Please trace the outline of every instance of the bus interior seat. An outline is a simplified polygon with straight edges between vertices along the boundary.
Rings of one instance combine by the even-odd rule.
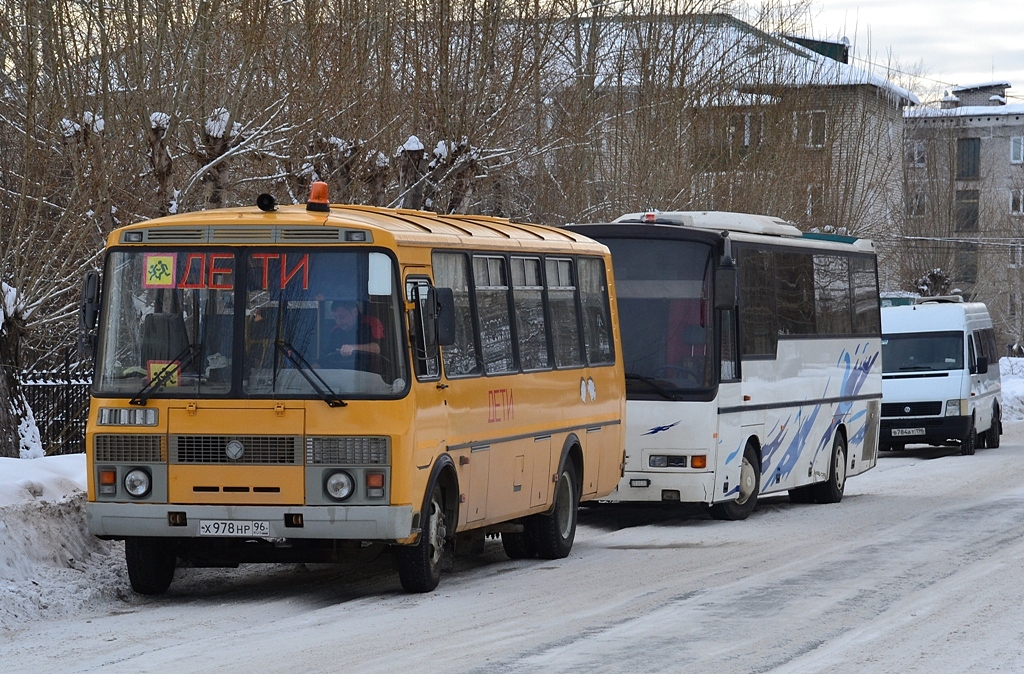
[[[179,314],[153,313],[145,316],[142,329],[141,354],[141,366],[145,368],[150,361],[169,361],[183,353],[190,344],[183,316]]]

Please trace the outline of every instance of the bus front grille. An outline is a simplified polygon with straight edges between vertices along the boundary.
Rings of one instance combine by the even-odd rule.
[[[172,462],[180,464],[231,464],[262,465],[301,465],[303,458],[301,436],[241,436],[219,435],[171,435],[170,442]]]
[[[165,460],[163,452],[163,436],[154,434],[141,435],[131,434],[97,434],[94,438],[94,458],[96,462],[109,463],[159,463]]]

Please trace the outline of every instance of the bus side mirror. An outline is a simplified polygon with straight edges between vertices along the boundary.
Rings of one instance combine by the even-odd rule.
[[[92,358],[94,353],[96,337],[95,330],[100,307],[100,274],[95,271],[89,271],[84,275],[79,311],[79,336],[77,346],[78,353],[84,358]]]
[[[84,276],[80,303],[79,318],[79,328],[85,331],[91,331],[95,329],[99,311],[100,277],[97,271],[89,271]]]
[[[454,298],[453,290],[449,288],[434,288],[436,295],[437,319],[437,341],[440,346],[447,346],[454,344],[456,340],[456,328]]]
[[[714,305],[716,309],[725,310],[733,309],[736,304],[737,268],[732,265],[727,266],[719,266],[715,272],[714,286],[715,300]]]

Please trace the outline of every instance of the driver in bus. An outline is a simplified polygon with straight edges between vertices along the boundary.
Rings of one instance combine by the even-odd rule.
[[[383,323],[375,317],[361,312],[359,304],[356,300],[339,300],[332,302],[330,311],[335,323],[326,336],[326,354],[324,361],[327,367],[342,367],[373,371],[378,361],[385,332]]]

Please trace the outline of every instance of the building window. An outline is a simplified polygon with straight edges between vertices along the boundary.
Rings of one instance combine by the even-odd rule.
[[[815,218],[820,219],[824,217],[824,186],[821,184],[812,184],[807,186],[806,216],[809,218]]]
[[[916,217],[924,216],[926,213],[927,201],[927,197],[924,192],[919,191],[907,196],[906,206],[907,216]]]
[[[963,138],[957,140],[957,179],[978,179],[980,176],[980,156],[981,138]]]
[[[797,142],[807,147],[819,148],[824,147],[826,138],[825,111],[819,110],[800,113],[796,113],[795,136]]]
[[[977,281],[978,261],[978,253],[976,244],[962,244],[958,249],[955,256],[955,262],[957,270],[957,275],[960,280],[965,283],[974,283]]]
[[[1015,188],[1011,190],[1011,213],[1014,215],[1024,215],[1024,189],[1017,189]]]
[[[1019,244],[1011,244],[1009,248],[1009,261],[1008,268],[1015,269],[1022,267],[1022,246]]]
[[[1024,136],[1015,136],[1011,138],[1011,163],[1017,164],[1024,163]]]
[[[956,190],[956,196],[954,218],[954,226],[956,231],[969,232],[973,232],[978,231],[979,209],[979,190]]]
[[[926,145],[924,141],[918,140],[913,140],[907,142],[906,151],[906,159],[908,167],[917,168],[922,168],[926,166]]]

